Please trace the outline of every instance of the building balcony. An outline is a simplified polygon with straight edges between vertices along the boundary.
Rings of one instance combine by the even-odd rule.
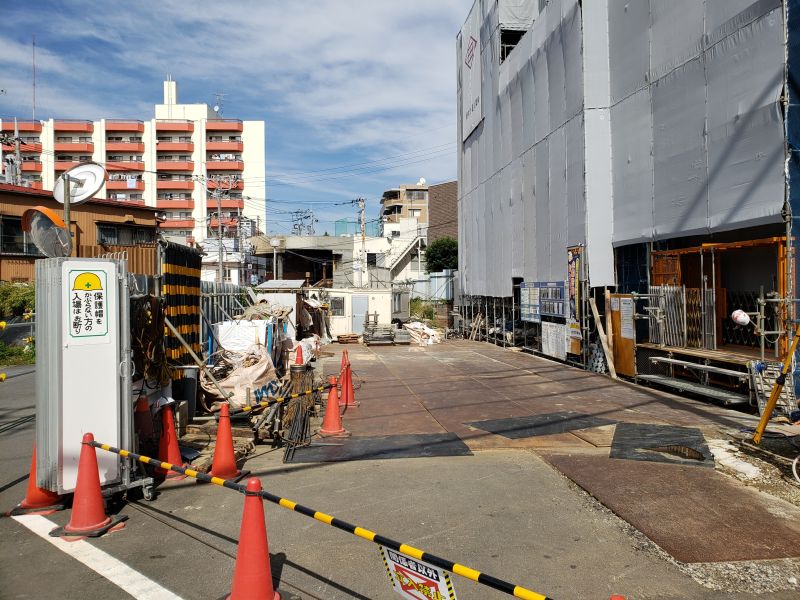
[[[179,219],[173,218],[168,218],[159,224],[162,229],[190,229],[194,228],[195,222],[194,218],[183,218]]]
[[[42,190],[43,188],[43,183],[40,181],[31,181],[33,182],[28,182],[29,186],[31,189]]]
[[[156,202],[156,207],[160,209],[165,209],[167,210],[172,209],[176,210],[181,209],[193,209],[195,204],[193,199],[172,199],[158,198]]]
[[[129,187],[129,180],[110,180],[106,182],[106,186],[108,190],[119,190],[140,191],[144,191],[145,187],[144,181],[140,180],[136,180],[134,187]]]
[[[115,151],[130,152],[140,154],[144,152],[144,144],[141,142],[106,142],[106,152],[117,152]]]
[[[210,119],[206,121],[206,131],[243,132],[243,122],[238,119]]]
[[[224,227],[234,227],[238,226],[238,218],[234,217],[223,217],[220,224]],[[214,217],[209,220],[209,227],[213,228],[217,228],[219,225],[219,219]]]
[[[25,132],[42,132],[42,124],[38,121],[23,121],[17,120],[17,128],[20,133]],[[2,131],[9,132],[15,132],[15,125],[13,119],[11,120],[3,120],[2,127]]]
[[[42,152],[42,143],[21,143],[20,146],[20,151],[23,153],[35,153],[37,154]],[[2,147],[3,152],[15,152],[15,145],[11,144],[3,144]]]
[[[163,160],[157,160],[156,168],[160,171],[162,170],[167,171],[193,171],[194,163],[191,161]]]
[[[54,131],[59,132],[76,132],[89,133],[93,132],[93,124],[91,121],[79,120],[74,121],[70,120],[54,120]]]
[[[244,199],[234,199],[229,198],[225,199],[221,199],[221,208],[233,208],[244,209]],[[209,208],[216,208],[217,204],[213,199],[209,198],[208,203]]]
[[[75,152],[92,153],[94,149],[93,143],[79,142],[56,142],[53,149],[57,152]]]
[[[194,144],[191,142],[168,142],[158,141],[156,147],[158,151],[166,151],[189,152],[193,152],[194,148]]]
[[[158,120],[156,123],[156,131],[159,132],[163,131],[182,132],[193,132],[194,128],[194,124],[192,121],[182,120]]]
[[[208,141],[206,144],[206,150],[211,152],[215,151],[224,152],[243,151],[243,142],[239,141]]]
[[[140,206],[145,206],[145,203],[143,199],[130,199],[122,197],[125,194],[117,194],[119,195],[112,194],[108,194],[107,199],[117,202],[121,204]]]
[[[230,170],[237,171],[243,171],[244,167],[243,161],[232,161],[228,160],[224,161],[216,161],[209,160],[207,163],[207,169],[230,171]]]
[[[215,181],[209,179],[207,182],[207,188],[211,190],[216,189],[219,187],[222,189],[227,189],[227,184],[220,185]],[[241,180],[234,183],[230,189],[242,190],[244,188],[244,184]]]
[[[144,171],[144,161],[107,161],[105,166],[108,171]]]
[[[77,160],[69,161],[61,161],[57,160],[54,164],[55,171],[64,171],[69,169],[81,163]]]
[[[133,132],[144,133],[144,124],[142,121],[132,120],[106,120],[105,125],[106,132],[114,131],[115,132]]]
[[[157,190],[193,190],[195,183],[193,180],[157,180]]]
[[[22,172],[42,172],[42,163],[37,161],[22,161]]]

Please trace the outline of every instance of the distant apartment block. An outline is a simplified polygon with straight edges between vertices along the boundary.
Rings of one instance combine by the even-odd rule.
[[[429,216],[427,240],[428,244],[444,237],[458,239],[458,214],[457,210],[458,192],[458,181],[452,181],[429,186],[428,210]]]
[[[166,215],[165,233],[181,241],[206,239],[208,229],[212,227],[215,235],[220,217],[227,237],[239,237],[238,228],[242,217],[249,219],[248,228],[259,227],[265,220],[265,121],[243,121],[239,119],[222,118],[206,103],[178,104],[177,82],[164,81],[164,103],[155,105],[154,118],[147,121],[131,119],[102,119],[98,121],[55,119],[41,121],[17,120],[16,130],[20,139],[21,172],[24,184],[37,189],[51,190],[60,173],[82,162],[92,161],[104,165],[110,177],[97,197],[142,204],[158,208]],[[15,134],[15,120],[0,120],[0,128],[4,134]],[[2,145],[3,153],[15,153],[15,145]],[[222,189],[219,212],[214,192]],[[216,176],[225,176],[224,184],[215,183]]]

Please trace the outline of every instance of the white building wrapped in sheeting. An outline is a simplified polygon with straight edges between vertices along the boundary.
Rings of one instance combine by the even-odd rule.
[[[459,287],[469,303],[476,301],[487,339],[493,328],[512,338],[520,320],[536,323],[539,350],[548,335],[567,337],[566,354],[579,354],[588,363],[588,296],[596,296],[602,312],[604,287],[621,293],[666,294],[651,286],[667,286],[679,304],[645,305],[638,298],[631,314],[638,322],[620,326],[637,350],[649,342],[718,351],[727,345],[754,352],[763,340],[733,328],[727,316],[734,307],[756,312],[758,297],[795,298],[797,268],[793,267],[791,212],[800,212],[800,194],[790,185],[800,166],[795,148],[800,132],[794,125],[797,62],[800,57],[800,1],[786,0],[476,0],[457,38],[458,73]],[[781,335],[765,344],[773,357],[785,352],[791,309],[789,302],[766,317]],[[564,308],[522,306],[548,284],[547,299],[563,300]],[[577,255],[581,260],[570,267],[567,259]],[[570,345],[570,334],[584,343]]]
[[[613,246],[782,222],[785,180],[783,120],[779,101],[784,82],[786,44],[781,0],[604,0],[581,3],[577,0],[477,0],[458,38],[459,156],[460,277],[464,294],[511,297],[513,278],[535,281],[564,280],[568,246],[584,245],[590,286],[616,285]],[[526,33],[507,52],[502,39],[507,32],[523,29]],[[478,108],[468,111],[478,93]],[[470,40],[477,38],[477,47],[470,51]]]

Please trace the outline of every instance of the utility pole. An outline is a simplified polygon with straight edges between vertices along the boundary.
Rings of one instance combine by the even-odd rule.
[[[14,123],[15,149],[16,167],[14,173],[15,179],[13,183],[18,186],[22,185],[22,179],[21,175],[22,169],[22,163],[18,122],[15,116]]]
[[[358,203],[361,213],[361,263],[362,269],[361,273],[362,283],[362,287],[364,287],[364,273],[367,267],[365,240],[365,200],[362,198],[358,198]]]
[[[218,224],[217,228],[218,248],[218,279],[219,283],[224,283],[224,275],[222,231],[222,198],[223,192],[226,196],[234,184],[233,177],[228,175],[216,175],[210,178],[215,184],[213,195],[216,200]]]

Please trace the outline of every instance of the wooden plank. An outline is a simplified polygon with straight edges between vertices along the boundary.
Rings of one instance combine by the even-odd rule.
[[[600,319],[594,298],[590,298],[589,302],[598,331],[599,336],[601,341],[610,375],[614,379],[618,378],[615,370],[613,357],[609,349],[607,340],[602,323]]]

